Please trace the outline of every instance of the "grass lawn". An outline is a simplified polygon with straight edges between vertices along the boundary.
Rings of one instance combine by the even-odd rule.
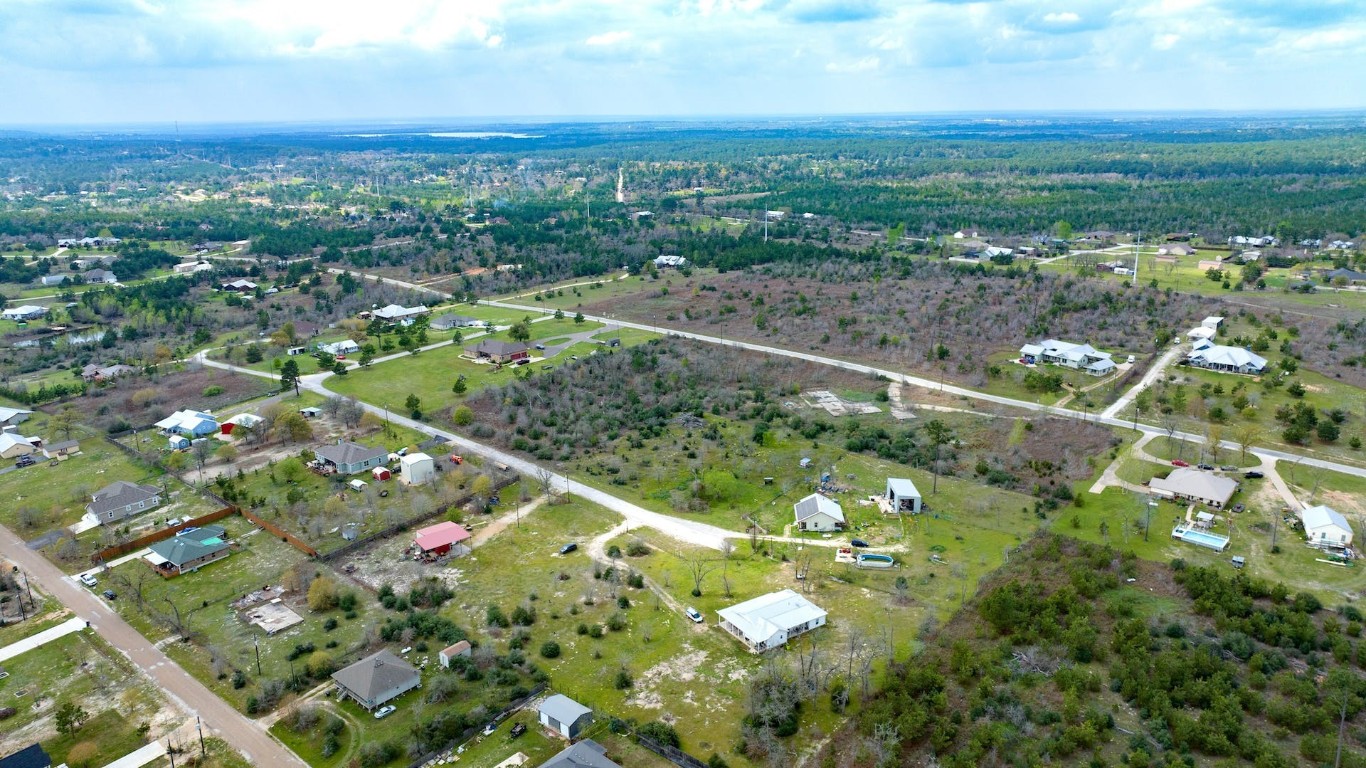
[[[476,363],[463,357],[464,344],[447,346],[401,357],[352,371],[344,377],[332,376],[325,381],[329,390],[373,404],[386,404],[396,411],[402,407],[409,393],[420,398],[423,413],[431,417],[463,401],[464,397],[451,391],[455,382],[462,374],[466,380],[467,393],[511,380],[515,376],[516,366],[503,366],[499,371],[492,365]],[[530,324],[531,343],[602,328],[601,324],[585,322],[579,325],[567,318],[560,320],[551,319]],[[478,339],[510,341],[507,330]],[[538,361],[525,367],[530,370],[540,370]],[[555,364],[553,358],[544,364]]]
[[[193,640],[165,644],[165,651],[195,677],[235,707],[245,710],[248,698],[259,695],[261,680],[288,680],[293,665],[301,675],[308,655],[292,660],[287,657],[297,645],[310,643],[338,660],[359,643],[374,604],[368,593],[349,584],[321,563],[308,569],[333,579],[343,591],[349,589],[360,598],[356,617],[347,620],[339,609],[318,615],[308,609],[301,594],[291,592],[284,595],[285,602],[305,619],[302,623],[271,636],[239,619],[230,602],[266,585],[280,585],[285,571],[307,559],[302,553],[250,525],[243,518],[231,517],[223,521],[231,539],[240,547],[231,556],[192,573],[166,580],[153,573],[147,563],[137,559],[124,563],[102,578],[120,594],[115,606],[126,620],[153,641],[174,635],[169,619],[177,609]],[[242,688],[233,687],[232,671],[241,669],[248,681]],[[254,641],[259,642],[261,673],[257,673]],[[334,630],[324,629],[329,618],[338,620]],[[140,586],[142,594],[141,607],[136,595]]]
[[[159,470],[136,462],[119,450],[98,438],[92,437],[81,440],[81,453],[53,466],[44,462],[0,476],[0,522],[24,536],[36,535],[57,527],[63,527],[79,521],[85,512],[84,505],[90,501],[90,494],[115,480],[161,485],[162,474]],[[30,518],[26,510],[36,511],[32,526],[24,523]]]
[[[164,704],[154,688],[135,672],[130,663],[91,631],[71,634],[18,656],[4,665],[10,674],[0,682],[0,699],[19,710],[15,716],[5,721],[6,735],[0,737],[0,752],[10,752],[38,740],[55,760],[95,765],[108,763],[146,743],[137,730],[139,724],[152,721]],[[53,717],[57,709],[67,701],[83,707],[89,717],[81,727],[69,734],[57,734]]]
[[[486,608],[492,603],[507,613],[522,604],[536,609],[536,623],[531,626],[527,654],[550,678],[550,687],[594,708],[600,723],[613,716],[647,722],[669,714],[678,718],[677,726],[688,750],[705,757],[712,751],[726,752],[738,734],[738,722],[745,695],[745,678],[759,668],[761,660],[746,653],[726,635],[698,627],[660,602],[649,592],[594,579],[595,566],[585,551],[589,539],[609,530],[620,521],[614,513],[575,498],[568,504],[543,506],[454,565],[460,582],[455,601],[442,612],[470,631],[477,644],[504,652],[509,631],[486,625]],[[620,669],[626,669],[636,682],[630,690],[617,690],[612,682]],[[557,658],[544,658],[538,651],[547,640],[557,642],[563,651]],[[580,624],[605,629],[599,640],[577,631]],[[557,554],[561,544],[577,541],[581,549],[564,557]],[[627,622],[621,631],[611,631],[606,625],[615,613]],[[634,567],[669,556],[662,552],[629,563]],[[612,593],[628,598],[629,607],[620,608]],[[489,749],[505,758],[512,750]]]

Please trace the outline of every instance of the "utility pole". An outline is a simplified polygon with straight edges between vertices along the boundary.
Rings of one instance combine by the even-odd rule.
[[[206,751],[202,728],[202,724],[199,716],[197,714],[196,719],[196,725],[201,745],[201,758],[206,757]]]
[[[259,645],[259,639],[253,634],[253,642],[255,650],[256,659],[256,663],[258,670],[258,677],[262,676]]]

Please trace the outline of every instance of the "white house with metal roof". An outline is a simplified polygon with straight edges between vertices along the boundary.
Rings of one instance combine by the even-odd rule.
[[[828,532],[842,530],[847,523],[841,506],[835,501],[816,492],[794,503],[795,523],[798,530]]]
[[[1353,539],[1353,530],[1344,515],[1325,505],[1318,505],[1301,510],[1300,517],[1309,544],[1314,547],[1339,549],[1349,547]]]
[[[719,611],[720,626],[745,644],[750,651],[758,653],[782,646],[790,639],[826,624],[827,612],[792,590],[788,589],[764,595]]]
[[[1106,375],[1114,371],[1116,367],[1109,353],[1099,351],[1087,344],[1078,344],[1052,339],[1047,339],[1035,344],[1025,344],[1020,351],[1021,359],[1027,363],[1040,364],[1050,364],[1083,371],[1091,375],[1098,376]]]
[[[1211,344],[1195,350],[1187,356],[1187,362],[1193,366],[1221,372],[1229,372],[1253,375],[1261,374],[1265,370],[1267,363],[1266,359],[1244,348]]]
[[[429,312],[428,307],[420,306],[410,308],[395,304],[391,304],[373,311],[372,316],[381,321],[400,324],[406,326],[412,325],[416,318]]]

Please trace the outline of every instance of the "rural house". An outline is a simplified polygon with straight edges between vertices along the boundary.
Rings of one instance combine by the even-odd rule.
[[[211,525],[198,528],[187,528],[166,539],[149,545],[151,552],[144,557],[161,575],[170,577],[192,572],[205,565],[230,556],[230,547],[225,538],[225,530],[222,526]]]
[[[136,368],[123,364],[117,364],[102,366],[92,363],[82,367],[81,378],[87,382],[96,382],[113,380],[119,377],[136,373]]]
[[[433,330],[449,330],[459,328],[481,327],[484,323],[476,318],[455,314],[445,314],[437,317],[432,320],[429,325]]]
[[[412,325],[416,318],[428,312],[428,308],[424,306],[410,308],[395,304],[391,304],[372,312],[373,317],[384,322],[399,324],[405,326]]]
[[[44,317],[49,312],[46,307],[31,305],[22,305],[18,307],[7,308],[0,312],[0,317],[6,320],[19,321],[28,321],[38,319]]]
[[[342,356],[359,352],[361,348],[359,344],[351,339],[345,339],[340,341],[328,344],[320,344],[316,347],[319,351],[328,353],[335,357]]]
[[[1156,495],[1175,500],[1184,500],[1202,503],[1215,508],[1223,508],[1239,487],[1239,483],[1231,478],[1192,468],[1177,467],[1165,478],[1152,478],[1149,483],[1149,487]]]
[[[340,688],[343,696],[348,696],[367,710],[374,710],[406,692],[420,686],[421,679],[419,671],[386,648],[332,674],[332,679]]]
[[[817,531],[826,532],[842,530],[847,523],[841,507],[837,502],[822,495],[814,493],[794,503],[795,525],[799,531]]]
[[[1189,365],[1215,371],[1237,373],[1251,375],[1259,375],[1265,370],[1267,363],[1266,359],[1244,348],[1219,345],[1209,345],[1194,351],[1187,356],[1186,360]]]
[[[1077,344],[1052,339],[1048,339],[1035,344],[1026,344],[1020,348],[1021,359],[1028,364],[1050,364],[1080,370],[1095,376],[1102,376],[1113,372],[1116,366],[1109,353],[1099,351],[1087,344]]]
[[[221,283],[221,290],[230,292],[247,293],[254,292],[258,286],[256,283],[243,279],[239,279],[228,282]]]
[[[541,765],[541,768],[621,768],[618,764],[606,757],[606,748],[592,739],[585,739],[566,748]]]
[[[95,492],[90,503],[86,505],[86,514],[101,524],[113,523],[156,507],[160,504],[161,489],[155,486],[139,484],[126,481],[116,481]]]
[[[787,640],[826,624],[827,613],[792,590],[786,589],[764,595],[719,611],[720,626],[745,644],[751,652],[761,652],[782,646]]]
[[[28,410],[0,406],[0,426],[14,426],[24,422],[31,416],[32,411]]]
[[[902,478],[888,478],[886,482],[885,497],[890,504],[892,511],[899,514],[904,513],[918,514],[921,510],[922,504],[922,497],[912,480]]]
[[[676,268],[681,269],[687,266],[688,261],[685,257],[674,255],[662,255],[655,258],[653,262],[656,268]]]
[[[329,471],[344,474],[357,474],[383,464],[387,461],[388,451],[381,447],[371,448],[354,443],[339,440],[336,444],[322,446],[314,450],[317,465]]]
[[[114,272],[102,269],[92,269],[83,274],[83,280],[88,284],[114,284],[118,282],[118,278]]]
[[[37,437],[26,437],[13,432],[0,433],[0,458],[8,459],[35,453],[42,448],[42,439]]]
[[[547,698],[538,709],[539,723],[564,738],[572,740],[577,738],[582,730],[592,723],[593,717],[591,709],[562,694],[557,694]]]
[[[1344,549],[1351,545],[1353,538],[1353,532],[1345,516],[1333,509],[1324,505],[1319,505],[1301,510],[1300,516],[1304,531],[1310,546],[1326,549]]]
[[[477,360],[488,360],[493,363],[506,364],[529,360],[530,354],[527,346],[523,343],[494,340],[484,340],[473,346],[466,348],[466,354]]]
[[[154,424],[165,435],[181,435],[193,438],[204,437],[220,430],[220,426],[213,416],[207,413],[190,410],[181,410]]]

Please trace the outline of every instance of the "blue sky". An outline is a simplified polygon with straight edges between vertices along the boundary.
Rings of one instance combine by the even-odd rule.
[[[439,117],[523,116],[843,114],[957,111],[1334,109],[1366,107],[1366,0],[983,0],[594,0],[0,0],[0,124],[352,120],[379,121]]]

